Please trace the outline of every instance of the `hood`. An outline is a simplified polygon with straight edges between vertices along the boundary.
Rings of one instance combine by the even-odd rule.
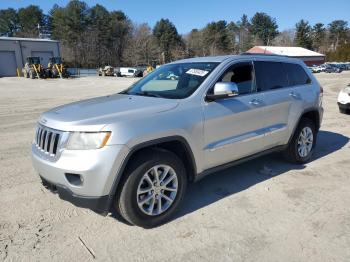
[[[106,125],[118,121],[123,120],[123,118],[129,119],[133,117],[137,118],[170,110],[174,108],[178,105],[178,100],[141,96],[136,96],[116,94],[114,95],[95,98],[81,101],[57,107],[44,113],[40,118],[39,122],[44,125],[55,129],[67,131],[77,131],[81,130],[88,131],[99,131]]]

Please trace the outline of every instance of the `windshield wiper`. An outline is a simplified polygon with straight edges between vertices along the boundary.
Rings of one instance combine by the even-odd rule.
[[[131,93],[128,94],[132,95],[147,96],[151,97],[155,97],[162,98],[162,96],[158,94],[149,92],[147,91],[141,91],[143,92]]]

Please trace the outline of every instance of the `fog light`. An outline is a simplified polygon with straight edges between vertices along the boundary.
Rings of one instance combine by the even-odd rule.
[[[84,180],[82,176],[78,174],[69,173],[65,173],[66,178],[70,184],[74,185],[75,186],[80,186],[82,185]]]

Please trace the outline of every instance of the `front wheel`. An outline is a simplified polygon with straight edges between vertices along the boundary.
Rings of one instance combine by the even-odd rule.
[[[35,75],[33,71],[31,69],[29,72],[29,78],[34,79],[35,77]]]
[[[313,121],[307,118],[302,118],[284,154],[287,160],[291,162],[300,164],[308,162],[311,158],[313,153],[316,142],[317,134],[315,126]]]
[[[117,209],[125,219],[132,224],[146,228],[150,228],[158,226],[168,221],[176,211],[183,199],[185,194],[187,183],[187,178],[184,166],[181,160],[173,153],[165,150],[151,149],[140,154],[133,160],[131,165],[127,168],[126,179],[119,195],[116,201]]]
[[[339,106],[339,112],[343,114],[346,114],[347,112],[348,111],[344,108],[340,108]]]

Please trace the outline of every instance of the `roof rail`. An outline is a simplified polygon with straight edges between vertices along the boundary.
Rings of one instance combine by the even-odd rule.
[[[244,52],[239,55],[251,55],[266,56],[272,56],[285,57],[289,57],[285,55],[274,54],[260,53],[256,53]]]

